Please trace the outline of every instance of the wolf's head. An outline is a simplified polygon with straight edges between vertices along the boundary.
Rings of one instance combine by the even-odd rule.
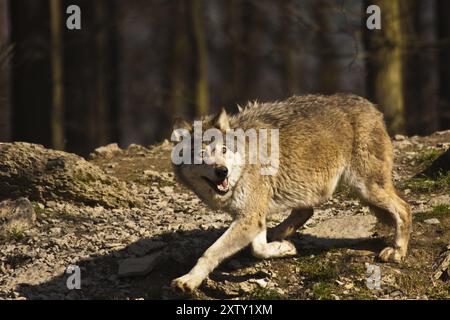
[[[241,172],[240,157],[233,143],[229,144],[225,136],[230,127],[230,120],[225,110],[223,109],[215,116],[209,116],[204,118],[200,121],[194,123],[194,126],[181,119],[177,119],[174,124],[174,130],[172,136],[172,141],[176,143],[172,153],[172,161],[175,173],[181,182],[190,188],[203,200],[209,205],[214,208],[218,208],[223,207],[226,202],[231,196],[234,188],[240,177]]]

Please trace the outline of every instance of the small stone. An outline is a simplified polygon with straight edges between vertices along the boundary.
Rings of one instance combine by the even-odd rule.
[[[395,140],[398,141],[402,141],[406,139],[406,137],[404,135],[396,134],[394,137]]]
[[[344,287],[345,289],[349,290],[353,288],[354,286],[354,284],[352,283],[347,283],[349,284],[345,284]]]
[[[154,170],[144,170],[144,172],[143,172],[146,177],[154,177],[156,178],[161,177],[161,174],[158,172]]]
[[[265,279],[256,279],[254,282],[257,284],[262,288],[266,288],[268,284],[268,281]]]
[[[121,152],[122,151],[116,142],[105,146],[100,147],[96,149],[95,150],[90,156],[93,159],[101,157],[102,158],[110,158],[116,154]]]
[[[172,150],[172,146],[173,146],[171,142],[166,139],[162,142],[161,147],[164,150]]]
[[[243,282],[239,284],[239,288],[241,292],[247,293],[253,291],[253,289],[254,289],[252,285],[247,282]]]
[[[119,242],[113,242],[111,243],[106,243],[104,246],[105,248],[116,249],[124,247],[124,244],[123,244]]]
[[[425,221],[423,222],[431,225],[436,225],[440,224],[440,221],[436,218],[432,218],[430,219],[423,220]]]
[[[390,293],[390,297],[397,297],[403,295],[403,294],[400,290],[396,290]]]
[[[168,196],[172,195],[174,191],[173,188],[174,187],[166,186],[162,188],[161,189],[161,190],[164,194]]]
[[[55,227],[50,229],[50,233],[53,235],[57,235],[61,234],[62,229],[59,227]]]
[[[150,273],[161,260],[162,254],[161,252],[139,258],[132,258],[126,259],[120,262],[118,273],[118,277],[123,277],[142,276]]]
[[[57,207],[57,203],[54,201],[46,201],[46,207],[49,208],[53,208],[53,209]]]
[[[365,214],[369,214],[371,212],[369,208],[370,207],[362,207],[361,212]]]
[[[133,153],[136,155],[140,156],[144,156],[148,149],[143,146],[136,144],[133,143],[128,146],[127,150],[129,153]]]

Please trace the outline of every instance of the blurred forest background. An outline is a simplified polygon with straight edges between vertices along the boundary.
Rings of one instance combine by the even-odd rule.
[[[237,111],[236,104],[252,100],[267,101],[285,98],[293,94],[350,92],[364,96],[377,103],[385,114],[391,134],[399,133],[423,135],[450,127],[450,0],[210,0],[0,0],[0,141],[27,141],[86,155],[96,147],[112,142],[125,146],[131,143],[150,144],[170,136],[173,116],[183,116],[190,119],[225,107],[231,112]],[[382,30],[366,29],[367,7],[372,4],[381,6]],[[81,8],[81,30],[67,30],[66,25],[66,8],[74,4]]]

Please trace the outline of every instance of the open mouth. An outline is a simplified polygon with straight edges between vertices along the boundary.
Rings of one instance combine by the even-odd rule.
[[[218,181],[215,182],[203,176],[201,178],[205,180],[211,187],[215,192],[221,195],[225,195],[229,190],[229,187],[228,178]]]

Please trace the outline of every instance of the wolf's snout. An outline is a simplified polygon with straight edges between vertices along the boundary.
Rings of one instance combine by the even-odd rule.
[[[223,179],[225,179],[228,175],[228,169],[225,167],[218,167],[215,169],[215,173],[218,178],[222,180]]]

